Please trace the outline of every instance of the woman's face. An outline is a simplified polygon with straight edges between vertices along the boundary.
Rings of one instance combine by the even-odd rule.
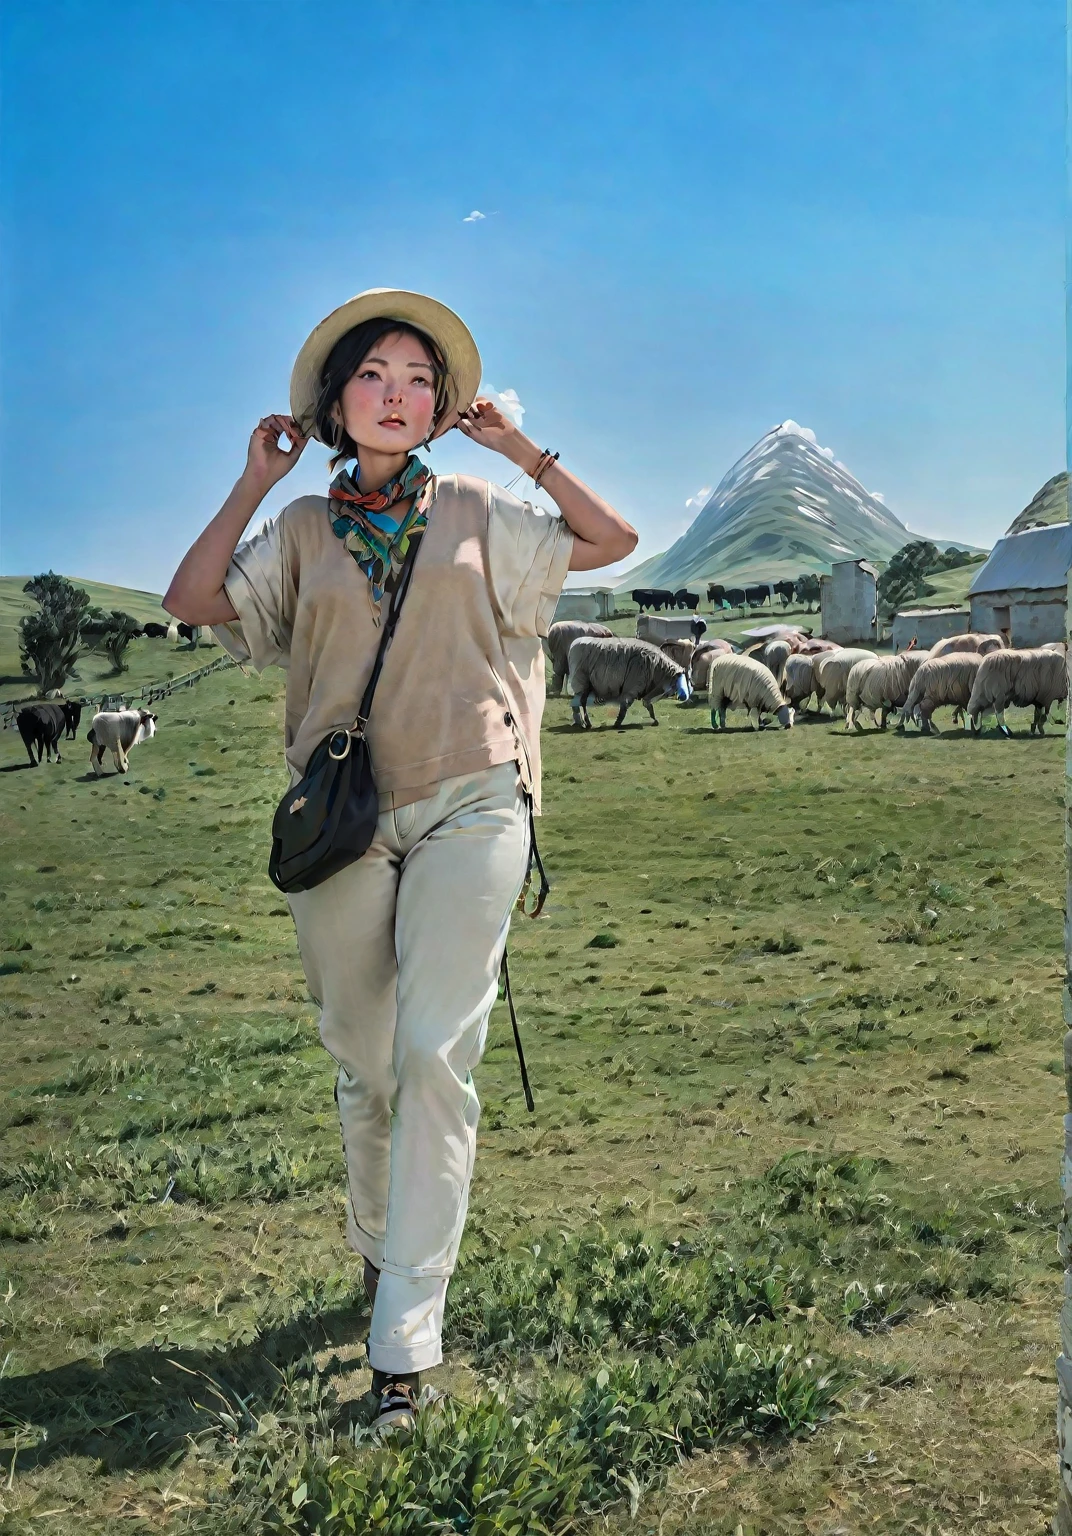
[[[435,381],[431,360],[423,344],[413,335],[402,333],[380,337],[343,389],[336,408],[351,440],[358,445],[385,454],[407,452],[426,439],[431,429],[435,402]]]

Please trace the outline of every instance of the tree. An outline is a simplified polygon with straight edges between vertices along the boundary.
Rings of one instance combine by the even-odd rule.
[[[878,578],[877,591],[881,608],[887,615],[893,613],[904,604],[933,594],[934,590],[924,579],[927,574],[944,568],[947,557],[942,555],[934,544],[926,539],[906,544],[893,556],[888,565]]]
[[[20,663],[23,673],[36,679],[40,696],[62,687],[72,673],[81,649],[83,620],[89,607],[89,596],[64,577],[50,571],[30,579],[22,589],[39,604],[39,612],[24,615],[19,624]]]
[[[794,586],[794,594],[797,602],[806,603],[808,612],[813,612],[813,604],[820,600],[820,577],[816,574],[803,574],[796,579]]]
[[[141,633],[141,627],[136,619],[121,610],[112,610],[96,644],[110,659],[116,672],[121,672],[127,670],[126,651],[131,641]]]

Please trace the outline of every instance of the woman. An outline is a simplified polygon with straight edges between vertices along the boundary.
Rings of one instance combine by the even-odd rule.
[[[412,576],[374,698],[367,734],[380,799],[376,835],[368,852],[315,887],[288,897],[309,989],[321,1008],[320,1036],[339,1066],[336,1092],[349,1185],[347,1238],[365,1262],[365,1282],[373,1307],[368,1347],[382,1428],[413,1422],[421,1372],[440,1363],[443,1307],[465,1220],[479,1109],[471,1074],[482,1053],[512,910],[524,883],[529,857],[528,808],[539,813],[539,732],[544,696],[542,644],[567,572],[609,565],[633,551],[637,535],[618,514],[485,400],[474,401],[482,369],[476,345],[460,318],[430,297],[372,289],[336,309],[309,336],[293,368],[290,415],[265,416],[251,436],[245,469],[221,509],[186,554],[164,600],[167,610],[188,623],[212,626],[233,657],[258,669],[274,663],[288,668],[284,751],[295,784],[322,737],[353,722],[378,649],[382,623],[408,553],[413,552]],[[474,476],[433,477],[412,450],[454,428],[534,476],[560,508],[557,518]],[[331,468],[356,460],[333,478],[327,496],[300,496],[245,544],[238,539],[268,492],[297,462],[311,435],[334,450]]]

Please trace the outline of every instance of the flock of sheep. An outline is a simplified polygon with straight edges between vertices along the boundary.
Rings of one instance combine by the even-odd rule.
[[[575,725],[591,728],[588,706],[594,702],[618,704],[618,728],[632,703],[641,702],[656,725],[654,703],[663,696],[685,700],[706,691],[714,730],[725,729],[727,709],[744,708],[754,729],[763,728],[769,715],[786,729],[813,703],[817,712],[843,710],[847,729],[861,730],[867,713],[881,730],[895,711],[902,731],[910,721],[930,735],[936,709],[951,707],[953,723],[967,719],[974,734],[988,713],[994,713],[1000,732],[1010,735],[1004,712],[1010,706],[1033,708],[1030,734],[1042,734],[1051,708],[1066,699],[1068,691],[1066,652],[1060,641],[1031,650],[1011,649],[1001,635],[969,633],[945,638],[928,651],[913,648],[895,655],[878,656],[873,652],[787,632],[740,651],[727,640],[666,640],[661,645],[614,635],[603,625],[564,620],[552,625],[547,640],[552,663],[551,694],[559,694],[567,678]]]

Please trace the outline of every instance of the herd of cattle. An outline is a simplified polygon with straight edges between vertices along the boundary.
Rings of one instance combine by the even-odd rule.
[[[707,597],[715,610],[725,606],[741,608],[761,607],[765,604],[772,606],[775,596],[780,597],[784,608],[796,598],[801,601],[806,600],[798,590],[798,583],[785,580],[771,583],[760,583],[742,587],[729,587],[712,583],[707,586]],[[672,591],[665,589],[634,589],[630,596],[641,612],[680,609],[695,611],[699,604],[699,595],[686,589]]]
[[[15,723],[33,766],[37,766],[44,760],[61,762],[61,741],[75,739],[83,708],[82,702],[56,699],[37,702],[24,706],[15,717]],[[111,750],[118,771],[125,774],[129,766],[127,755],[133,746],[151,737],[155,732],[157,717],[146,709],[125,709],[117,711],[100,710],[94,715],[87,738],[91,745],[91,765],[95,774],[100,775],[105,750]],[[201,634],[201,627],[173,620],[167,625],[151,621],[132,633],[152,639],[184,640],[195,647]]]
[[[866,713],[883,730],[892,711],[898,713],[900,731],[910,722],[931,735],[935,710],[950,707],[954,724],[967,718],[973,734],[979,732],[984,716],[993,712],[1000,732],[1009,735],[1004,711],[1012,705],[1033,709],[1030,733],[1042,735],[1052,706],[1067,700],[1068,684],[1066,649],[1061,641],[1029,650],[1011,648],[1001,635],[967,634],[942,639],[930,651],[912,648],[892,656],[806,636],[785,628],[742,651],[725,639],[648,641],[615,636],[603,625],[564,620],[551,626],[547,640],[553,669],[549,693],[559,693],[567,678],[575,725],[590,729],[589,705],[596,703],[618,705],[617,728],[634,702],[641,702],[656,725],[654,705],[659,698],[674,697],[683,702],[707,692],[712,729],[725,729],[727,709],[744,708],[754,729],[763,728],[769,715],[787,729],[814,702],[816,712],[844,713],[847,729],[862,730]]]
[[[200,633],[200,627],[173,620],[169,625],[151,621],[131,632],[133,637],[164,638],[172,641],[182,638],[188,641],[191,646],[195,645]]]
[[[31,766],[38,766],[46,758],[51,763],[54,751],[57,764],[61,761],[61,741],[75,739],[83,708],[80,702],[47,700],[24,706],[16,717],[16,725],[28,753]],[[117,771],[125,774],[129,769],[128,754],[133,746],[152,737],[156,731],[157,716],[144,709],[125,709],[118,711],[99,711],[93,716],[87,738],[91,745],[90,762],[95,775],[100,776],[105,750],[111,750]]]

